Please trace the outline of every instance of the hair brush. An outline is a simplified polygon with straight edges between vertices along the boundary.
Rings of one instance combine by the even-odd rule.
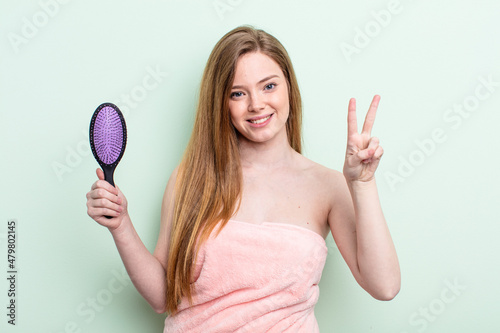
[[[125,121],[122,113],[117,106],[111,103],[102,103],[95,111],[91,119],[89,135],[91,149],[94,156],[104,172],[105,180],[114,186],[113,174],[124,153],[127,139],[127,133]]]

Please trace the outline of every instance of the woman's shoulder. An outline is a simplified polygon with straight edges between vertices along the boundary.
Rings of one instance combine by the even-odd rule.
[[[325,166],[318,163],[300,154],[297,154],[297,166],[300,171],[309,178],[314,179],[329,186],[332,182],[336,183],[340,181],[345,181],[344,177],[342,172],[336,170]]]
[[[304,197],[308,201],[308,205],[313,207],[313,215],[316,216],[316,220],[323,230],[329,229],[329,225],[325,224],[330,213],[335,206],[337,202],[342,202],[346,197],[346,182],[343,173],[339,171],[320,164],[305,157],[299,158],[302,170],[298,176],[301,177],[300,185],[303,190]]]

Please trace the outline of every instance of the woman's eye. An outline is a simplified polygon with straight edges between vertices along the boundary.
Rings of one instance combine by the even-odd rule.
[[[275,83],[270,83],[266,85],[265,88],[267,90],[273,89],[276,85]]]
[[[238,97],[242,96],[242,93],[240,92],[232,92],[230,96],[231,98]]]

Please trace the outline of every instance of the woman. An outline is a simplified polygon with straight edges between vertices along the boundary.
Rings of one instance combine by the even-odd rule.
[[[368,111],[361,134],[357,130],[355,99],[351,99],[348,108],[348,143],[343,174],[319,165],[301,155],[301,99],[293,68],[286,50],[273,36],[251,27],[238,27],[225,35],[214,48],[208,60],[201,83],[199,101],[193,132],[181,164],[174,170],[166,187],[162,207],[160,233],[154,253],[150,255],[135,231],[127,211],[127,202],[122,192],[104,181],[102,170],[97,170],[98,178],[87,195],[88,215],[110,230],[130,278],[140,293],[158,313],[168,312],[164,332],[319,332],[313,309],[319,294],[318,284],[326,257],[325,237],[331,231],[338,248],[358,283],[376,299],[390,300],[398,293],[400,286],[400,272],[396,252],[380,206],[374,175],[383,151],[377,139],[370,135],[380,97],[375,96]]]

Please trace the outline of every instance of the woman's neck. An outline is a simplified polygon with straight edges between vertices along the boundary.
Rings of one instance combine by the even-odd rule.
[[[289,143],[286,133],[284,131],[284,135],[280,135],[268,141],[261,143],[249,141],[241,138],[239,143],[241,163],[243,168],[264,169],[274,169],[290,165],[290,164],[295,154],[295,152]]]

